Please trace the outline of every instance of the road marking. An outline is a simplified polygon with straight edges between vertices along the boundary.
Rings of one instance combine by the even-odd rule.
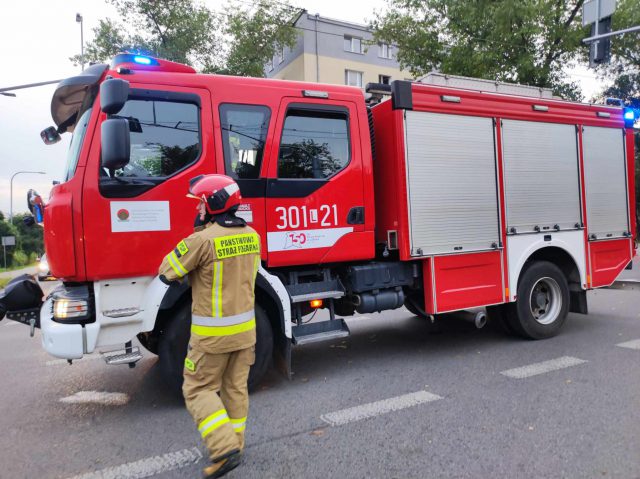
[[[564,356],[562,357],[525,366],[502,371],[500,374],[509,377],[517,379],[521,379],[554,371],[586,363],[588,361],[577,358],[568,356]]]
[[[203,458],[202,454],[198,448],[195,447],[179,451],[173,452],[158,456],[154,456],[125,464],[74,476],[70,479],[139,479],[145,478],[191,465],[198,462]]]
[[[95,355],[86,355],[79,359],[72,359],[73,363],[90,361],[94,360],[103,359],[102,355],[97,354]],[[68,364],[68,359],[57,359],[53,360],[46,361],[45,365],[48,366],[64,365]]]
[[[640,339],[635,339],[637,340],[633,340],[617,344],[616,346],[629,349],[640,350]]]
[[[361,321],[370,320],[371,318],[367,316],[353,316],[355,317],[344,318],[348,324],[353,323],[359,322]]]
[[[71,404],[90,404],[88,403],[114,406],[120,406],[126,404],[129,400],[128,394],[122,393],[117,393],[93,391],[80,391],[72,395],[58,400],[61,402]]]
[[[442,399],[440,396],[424,391],[419,391],[407,394],[374,402],[353,407],[321,415],[320,419],[332,426],[337,426],[377,416],[391,412]]]

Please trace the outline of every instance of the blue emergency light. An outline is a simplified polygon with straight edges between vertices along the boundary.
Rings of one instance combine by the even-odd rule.
[[[135,63],[137,63],[145,65],[149,65],[152,63],[150,58],[142,56],[135,56],[133,59]]]
[[[633,127],[635,122],[636,116],[635,110],[631,108],[625,108],[624,111],[623,116],[625,124],[625,126],[630,128]]]

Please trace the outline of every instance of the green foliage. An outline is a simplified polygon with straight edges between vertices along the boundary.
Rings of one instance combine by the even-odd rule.
[[[0,223],[0,237],[5,236],[16,236],[16,246],[6,246],[6,256],[7,266],[11,266],[13,263],[13,257],[15,252],[20,246],[20,240],[18,231],[15,225],[11,225],[8,221],[2,220]],[[1,245],[0,248],[0,266],[4,268],[4,249]]]
[[[202,69],[214,68],[215,53],[220,33],[216,16],[208,8],[196,4],[191,0],[105,0],[115,7],[120,20],[101,19],[98,27],[94,29],[94,40],[87,43],[85,50],[85,61],[105,62],[119,52],[126,51],[133,53],[149,54],[173,61],[195,65]],[[80,54],[70,58],[76,64],[80,63]]]
[[[23,219],[28,214],[15,214],[13,220],[13,224],[11,224],[2,217],[0,220],[0,236],[16,236],[16,246],[6,246],[6,252],[7,266],[12,267],[23,266],[35,262],[37,256],[40,256],[44,250],[43,239],[43,228],[37,225],[29,226],[24,225]],[[0,267],[4,267],[4,251],[0,245]]]
[[[403,68],[407,68],[416,77],[434,70],[444,73],[553,88],[555,93],[571,99],[582,99],[577,85],[568,81],[563,70],[568,63],[584,55],[581,39],[587,36],[588,30],[582,27],[580,13],[584,0],[394,0],[388,0],[388,9],[372,22],[376,40],[398,45],[397,58]]]
[[[13,256],[12,265],[15,266],[24,266],[28,264],[29,259],[25,252],[19,249],[18,249],[13,252]]]
[[[231,40],[225,66],[222,71],[234,75],[260,77],[264,76],[264,65],[284,46],[292,47],[295,43],[297,32],[291,23],[297,12],[287,4],[283,4],[279,2],[262,1],[252,8],[237,2],[232,2],[226,10],[228,19],[225,31]]]
[[[226,5],[223,11],[213,11],[193,0],[105,0],[116,7],[119,19],[102,19],[94,30],[94,39],[85,45],[85,62],[106,62],[116,54],[122,52],[146,54],[190,65],[204,73],[219,72],[249,76],[263,76],[263,65],[273,56],[277,49],[285,45],[293,45],[296,33],[292,23],[296,10],[282,1],[262,0],[251,6],[235,2]],[[70,59],[77,65],[82,61],[79,54]]]
[[[18,232],[20,240],[20,249],[28,256],[38,256],[42,255],[44,251],[43,228],[38,225],[26,226],[23,221],[23,219],[30,214],[16,214],[14,217],[14,225]]]

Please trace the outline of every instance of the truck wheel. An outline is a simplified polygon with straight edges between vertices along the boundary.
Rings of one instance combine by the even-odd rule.
[[[256,339],[255,362],[250,370],[248,382],[249,392],[255,391],[261,382],[272,363],[273,353],[273,344],[274,346],[272,326],[264,309],[257,304],[255,305],[256,325]]]
[[[562,271],[554,264],[546,261],[539,261],[531,264],[524,270],[519,281],[517,292],[517,300],[515,304],[515,315],[508,315],[509,324],[519,335],[531,339],[542,339],[552,337],[558,334],[568,315],[570,295],[567,280]]]
[[[513,307],[514,303],[507,304],[502,304],[485,307],[490,324],[496,325],[504,332],[509,335],[515,335],[516,333],[510,323],[509,317],[517,314]]]
[[[428,317],[428,314],[424,310],[424,297],[420,297],[420,295],[407,295],[405,299],[404,304],[405,308],[411,313],[420,318],[424,319]]]
[[[159,358],[159,365],[163,377],[172,393],[181,397],[182,391],[184,360],[186,356],[188,344],[190,337],[191,311],[191,301],[185,301],[175,309],[171,319],[163,331],[158,348]],[[268,317],[262,308],[256,305],[256,332],[257,338],[255,363],[251,368],[248,382],[250,391],[255,389],[263,378],[271,363],[273,351],[273,333]]]

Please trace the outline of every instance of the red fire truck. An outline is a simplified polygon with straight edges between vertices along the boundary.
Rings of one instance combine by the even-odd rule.
[[[36,216],[43,214],[46,250],[52,274],[63,283],[47,297],[25,277],[8,286],[0,305],[9,317],[41,328],[43,348],[54,356],[74,360],[92,352],[120,348],[104,355],[109,364],[134,363],[142,356],[132,339],[157,355],[167,379],[179,385],[189,332],[190,296],[189,284],[166,286],[156,275],[163,256],[192,231],[195,209],[186,195],[190,178],[207,173],[223,173],[237,179],[244,201],[238,213],[262,235],[262,262],[256,286],[257,359],[250,378],[256,385],[275,356],[290,375],[292,346],[349,334],[343,316],[407,307],[414,314],[430,319],[447,312],[483,307],[510,332],[535,340],[556,335],[570,312],[587,314],[587,290],[610,285],[635,256],[633,117],[620,107],[573,103],[557,99],[398,81],[391,83],[388,99],[370,108],[359,88],[276,80],[198,74],[188,66],[148,57],[119,53],[109,65],[97,64],[58,85],[50,106],[56,126],[43,131],[44,142],[56,141],[61,133],[73,132],[63,182],[54,186],[46,206],[36,194],[29,201]],[[319,307],[328,310],[328,320],[307,322],[302,319]]]

